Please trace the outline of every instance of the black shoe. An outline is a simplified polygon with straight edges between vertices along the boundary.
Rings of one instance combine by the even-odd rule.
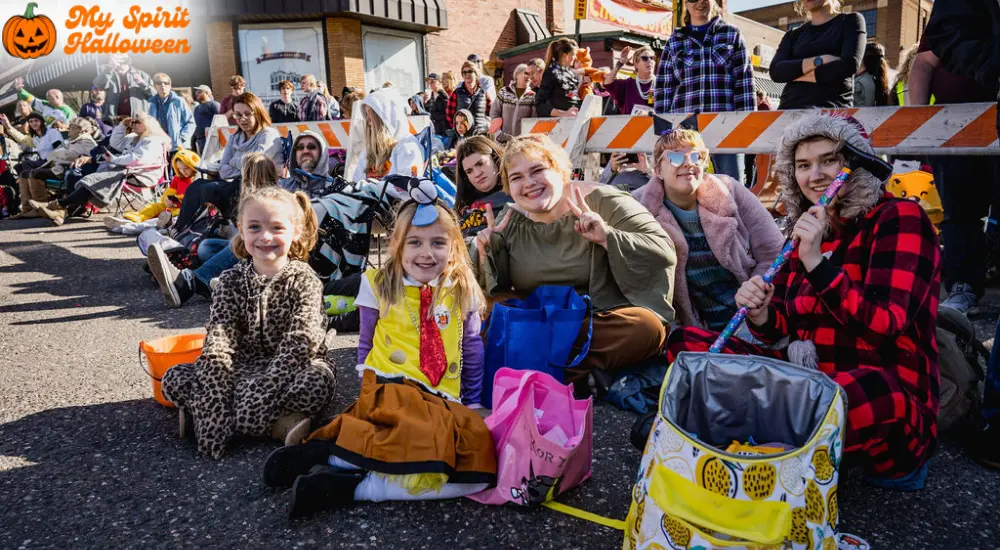
[[[289,518],[293,519],[313,514],[320,511],[347,506],[354,503],[354,491],[368,473],[359,471],[347,472],[328,466],[316,466],[311,469],[309,474],[300,476],[295,480],[291,493],[291,504],[289,510]]]
[[[195,440],[195,428],[193,415],[190,411],[183,407],[178,407],[179,431],[179,435],[181,439],[188,439]]]
[[[994,417],[993,422],[989,424],[981,431],[972,435],[970,443],[970,453],[973,459],[985,466],[995,469],[1000,470],[1000,418]]]
[[[263,482],[270,487],[288,487],[292,485],[297,477],[307,474],[312,467],[319,465],[328,465],[332,445],[330,441],[316,439],[297,445],[279,448],[273,451],[266,459],[263,472]]]

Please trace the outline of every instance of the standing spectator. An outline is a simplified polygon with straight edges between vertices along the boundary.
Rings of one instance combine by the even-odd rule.
[[[272,102],[269,107],[269,115],[273,123],[299,122],[299,105],[291,99],[294,92],[294,84],[287,80],[282,80],[278,85],[278,89],[280,94],[280,98]]]
[[[245,93],[246,83],[244,78],[239,75],[234,75],[230,78],[229,83],[231,94],[223,99],[220,105],[220,113],[227,117],[229,126],[239,125],[234,115],[233,108],[234,100]]]
[[[479,84],[485,91],[490,101],[492,102],[496,100],[496,91],[494,79],[485,73],[482,58],[477,54],[471,54],[467,57],[467,61],[472,62],[476,67],[479,74]]]
[[[543,76],[546,68],[544,59],[538,58],[532,58],[527,65],[527,74],[531,88],[537,91],[540,88]]]
[[[458,85],[458,79],[452,71],[446,71],[442,74],[441,81],[443,90],[450,99],[451,94],[454,92]]]
[[[430,116],[424,105],[422,94],[415,94],[409,98],[408,103],[410,110],[409,116]]]
[[[18,97],[28,102],[34,111],[40,113],[44,118],[47,125],[51,125],[55,121],[67,122],[76,116],[75,112],[72,108],[65,104],[62,92],[57,89],[51,89],[46,92],[46,100],[40,100],[35,97],[24,88],[24,79],[20,77],[15,79],[14,86],[18,93]]]
[[[475,119],[473,129],[473,133],[485,133],[489,127],[489,121],[487,115],[490,110],[491,102],[485,90],[480,84],[478,69],[475,63],[467,61],[462,64],[461,72],[463,81],[450,96],[446,112],[449,125],[454,126],[454,117],[459,110],[468,109]]]
[[[164,73],[156,73],[153,78],[154,86],[158,94],[149,103],[149,114],[156,118],[164,132],[170,137],[172,151],[186,147],[190,142],[195,129],[195,122],[192,114],[184,99],[172,91],[172,82],[169,76]]]
[[[604,82],[605,89],[613,100],[622,114],[644,114],[652,111],[654,106],[654,70],[656,62],[656,56],[652,48],[648,46],[642,46],[633,53],[627,45],[621,52],[618,60],[611,72],[606,75]],[[618,73],[628,60],[636,69],[636,76],[623,79],[615,79]]]
[[[889,100],[890,105],[899,106],[911,105],[910,97],[909,84],[910,74],[916,57],[918,52],[918,47],[915,45],[903,53],[897,69],[895,80],[891,88]],[[930,105],[934,104],[934,98],[930,98]]]
[[[426,80],[427,86],[431,93],[430,101],[426,105],[434,125],[434,130],[435,134],[441,136],[445,135],[448,129],[447,107],[449,96],[443,89],[440,79],[436,73],[430,73]]]
[[[333,120],[341,118],[341,111],[339,102],[328,90],[326,83],[322,82],[318,82],[318,85],[328,104],[328,120]]]
[[[214,100],[211,88],[206,85],[199,85],[193,89],[195,98],[199,104],[193,111],[193,115],[195,123],[194,142],[194,146],[198,153],[202,154],[207,137],[207,131],[211,126],[215,115],[219,114],[221,108],[219,102]]]
[[[770,97],[762,90],[757,90],[756,93],[757,107],[756,107],[758,111],[769,111],[774,110]]]
[[[501,136],[497,139],[503,143],[508,137],[521,135],[520,122],[523,118],[529,118],[535,116],[535,92],[531,89],[527,74],[529,65],[521,64],[514,69],[513,80],[499,91],[497,101],[492,104],[490,115],[493,120],[501,119]]]
[[[330,108],[325,95],[318,84],[314,75],[306,74],[301,77],[300,82],[300,86],[305,95],[300,101],[299,106],[299,120],[303,122],[328,120],[330,115]]]
[[[362,90],[353,90],[343,96],[341,102],[341,109],[343,118],[347,120],[352,119],[354,107],[359,102],[366,97],[367,94]]]
[[[854,89],[854,107],[860,107],[885,106],[889,104],[888,69],[885,57],[885,48],[881,44],[869,42],[866,46],[861,65],[855,78]]]
[[[739,30],[722,19],[719,8],[714,0],[685,1],[685,26],[672,34],[661,57],[655,93],[655,112],[660,113],[688,113],[734,111],[753,111],[755,106],[752,64],[743,38]],[[727,175],[744,185],[744,159],[742,154],[711,154],[715,172]]]
[[[106,105],[103,111],[105,118],[115,120],[148,112],[148,100],[152,98],[155,93],[150,76],[145,72],[131,66],[130,60],[127,55],[112,55],[110,64],[103,67],[101,72],[93,82],[93,87],[104,90],[106,94]]]
[[[910,95],[913,105],[926,105],[932,93],[938,104],[968,103],[995,101],[997,96],[997,75],[1000,71],[990,19],[984,16],[997,8],[995,0],[956,0],[935,3],[910,75]],[[944,156],[928,158],[944,211],[944,218],[940,226],[944,250],[942,266],[948,296],[940,306],[962,314],[975,307],[984,292],[986,243],[982,221],[997,195],[997,179],[1000,175],[1000,161],[994,156]]]
[[[770,66],[770,76],[775,82],[786,83],[781,98],[781,109],[804,109],[814,107],[836,108],[851,107],[853,103],[853,79],[861,63],[867,38],[864,17],[859,13],[840,14],[840,0],[799,0],[795,7],[809,19],[808,23],[785,33]]]
[[[576,116],[579,110],[580,100],[578,93],[580,82],[580,77],[573,67],[578,47],[576,41],[568,38],[561,38],[549,43],[546,53],[545,61],[546,67],[541,84],[536,93],[536,111],[539,116],[546,117]]]

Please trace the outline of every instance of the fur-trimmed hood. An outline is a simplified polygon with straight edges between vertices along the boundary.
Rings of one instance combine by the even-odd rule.
[[[794,123],[785,130],[777,149],[775,172],[787,213],[789,227],[793,226],[803,212],[809,208],[809,202],[802,193],[795,178],[795,167],[794,160],[795,150],[800,142],[814,136],[824,136],[841,143],[849,143],[860,151],[875,154],[868,139],[852,121],[844,117],[824,114],[804,118]],[[883,195],[883,183],[865,169],[858,169],[851,174],[841,192],[837,207],[837,215],[841,218],[850,220],[862,216],[876,204]]]

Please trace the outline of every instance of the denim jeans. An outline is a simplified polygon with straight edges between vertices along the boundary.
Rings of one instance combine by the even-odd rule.
[[[995,331],[994,343],[987,364],[986,375],[984,383],[983,417],[988,420],[992,417],[1000,413],[1000,319],[998,319]]]
[[[230,245],[230,241],[225,239],[215,238],[206,238],[199,243],[197,251],[197,255],[201,263],[206,263],[214,256]]]
[[[745,168],[744,163],[744,154],[712,154],[711,158],[716,174],[724,174],[729,176],[736,180],[741,186],[746,184],[744,177]]]
[[[212,256],[193,272],[196,278],[207,286],[209,286],[212,279],[219,276],[225,271],[234,266],[239,262],[231,246],[225,246]],[[200,258],[202,250],[200,245],[198,252]],[[224,241],[227,245],[229,241]],[[212,239],[222,241],[221,239]]]
[[[932,157],[928,160],[934,170],[934,181],[940,195],[945,217],[940,225],[943,246],[942,272],[950,290],[951,283],[962,282],[969,283],[980,297],[984,290],[986,245],[983,220],[987,215],[996,195],[996,178],[1000,173],[998,169],[1000,162],[995,157],[983,156],[953,156],[949,157]]]

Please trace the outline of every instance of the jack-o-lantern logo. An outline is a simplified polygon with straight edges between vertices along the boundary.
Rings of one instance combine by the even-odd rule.
[[[3,27],[3,46],[10,55],[24,59],[32,59],[47,55],[54,50],[56,42],[56,32],[55,27],[51,19],[44,15],[36,15],[34,11],[38,3],[32,2],[27,5],[24,16],[12,16]]]

